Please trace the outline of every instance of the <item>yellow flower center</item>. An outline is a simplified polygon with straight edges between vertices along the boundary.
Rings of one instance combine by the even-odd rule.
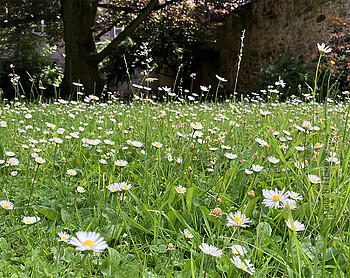
[[[209,250],[207,250],[206,253],[209,254]]]
[[[26,224],[31,224],[32,223],[29,219],[28,221],[27,219]]]
[[[119,166],[123,166],[123,163],[121,162],[120,161]]]
[[[246,266],[243,264],[241,268],[244,269]]]
[[[278,195],[274,195],[272,199],[274,199],[272,200],[276,202],[279,201],[281,197],[279,196],[281,195],[276,194]]]
[[[121,186],[126,190],[127,189],[127,185],[125,184]]]
[[[83,244],[85,246],[89,246],[90,247],[94,245],[95,243],[95,241],[91,240],[85,240]]]
[[[296,228],[298,227],[294,225],[294,230],[298,229]]]
[[[115,186],[114,187],[113,185],[112,190],[115,191]]]
[[[189,238],[190,235],[188,233],[184,236],[187,238]]]
[[[236,223],[238,223],[242,222],[242,218],[238,216],[237,215],[234,219],[235,224]]]
[[[9,205],[6,204],[2,207],[7,210],[8,208],[9,210]]]
[[[62,236],[61,239],[66,240],[67,240],[67,237],[66,236]]]
[[[290,196],[294,199],[297,197],[294,195]]]
[[[183,190],[180,188],[178,188],[178,191],[180,194]]]

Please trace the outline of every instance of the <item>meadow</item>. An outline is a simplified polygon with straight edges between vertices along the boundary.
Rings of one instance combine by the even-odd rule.
[[[316,102],[316,89],[279,101],[279,89],[286,84],[281,80],[267,89],[238,99],[234,98],[222,102],[202,102],[209,88],[203,87],[200,95],[194,94],[181,98],[166,87],[158,89],[165,99],[154,101],[147,87],[135,86],[135,98],[128,103],[113,98],[103,101],[97,97],[76,95],[75,101],[59,99],[46,103],[39,101],[30,103],[20,98],[2,103],[0,110],[0,175],[2,220],[0,242],[0,274],[4,277],[274,277],[348,277],[350,270],[350,251],[349,156],[349,92],[327,96],[324,102]],[[218,83],[226,81],[218,76]]]

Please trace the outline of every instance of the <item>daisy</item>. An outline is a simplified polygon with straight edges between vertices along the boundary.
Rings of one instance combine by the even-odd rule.
[[[301,162],[297,161],[295,163],[294,161],[294,166],[299,169],[303,169],[305,166],[305,164]]]
[[[111,192],[121,191],[121,187],[119,183],[113,183],[109,185],[108,188],[110,191]]]
[[[40,217],[37,217],[33,216],[35,217],[24,217],[22,220],[23,223],[26,224],[32,224],[37,222],[40,221]]]
[[[288,207],[292,210],[294,210],[296,207],[296,200],[290,199],[288,199],[282,202],[283,206],[283,207],[286,211],[288,208]]]
[[[252,170],[255,172],[259,172],[265,167],[258,165],[254,165],[253,163],[252,168]]]
[[[318,42],[317,45],[318,49],[321,54],[329,53],[332,51],[332,47],[331,49],[330,47],[325,45],[325,43],[319,44]]]
[[[305,230],[305,228],[304,224],[303,224],[297,220],[296,220],[292,223],[289,221],[285,221],[289,229],[290,228],[292,230],[297,231],[301,231]]]
[[[127,191],[128,190],[133,187],[132,186],[131,184],[128,184],[124,182],[123,182],[119,184],[121,185],[120,186],[121,190]]]
[[[13,171],[9,174],[11,174],[11,176],[15,176],[19,173],[17,171]]]
[[[246,169],[245,168],[245,173],[249,175],[253,173],[253,171]]]
[[[245,255],[247,252],[246,248],[244,246],[240,245],[234,245],[230,247],[232,251],[233,254],[236,255]]]
[[[226,157],[231,160],[236,158],[239,157],[235,154],[229,153],[225,153],[225,157]]]
[[[85,191],[85,189],[83,187],[79,186],[78,186],[76,191],[79,193],[84,193]]]
[[[63,232],[59,232],[61,233],[58,233],[58,235],[60,238],[59,237],[58,242],[62,241],[67,242],[68,242],[68,241],[71,237],[72,236],[68,234]]]
[[[232,214],[234,213],[229,213],[229,215],[227,217],[227,222],[228,220],[227,226],[242,227],[247,227],[246,223],[248,223],[253,222],[248,218],[246,218],[245,214],[241,213],[240,211],[236,211],[234,215]]]
[[[224,78],[219,76],[219,75],[216,74],[215,76],[219,81],[223,82],[227,82],[227,79]]]
[[[182,235],[186,236],[184,237],[187,238],[193,238],[194,237],[186,228],[184,231],[180,231]]]
[[[38,156],[35,158],[35,161],[40,164],[42,164],[46,162],[46,160],[45,159]]]
[[[77,174],[76,170],[72,169],[68,169],[67,172],[67,174],[71,176],[75,176]]]
[[[254,265],[249,262],[251,261],[247,259],[241,260],[241,258],[237,256],[235,256],[229,260],[238,268],[243,270],[252,275],[255,271]]]
[[[153,142],[152,145],[157,148],[160,148],[164,145],[158,142]]]
[[[183,194],[185,193],[187,189],[181,185],[180,185],[176,187],[175,186],[175,190],[178,192],[176,193]]]
[[[201,123],[197,122],[196,123],[192,123],[190,124],[191,128],[196,129],[194,130],[198,130],[203,129],[203,125]]]
[[[7,161],[7,165],[8,164],[11,166],[15,166],[19,165],[19,160],[15,158],[11,158]]]
[[[222,250],[221,250],[216,247],[212,245],[210,245],[206,243],[202,243],[199,247],[205,254],[210,255],[216,257],[220,257],[222,254]]]
[[[4,208],[2,209],[8,210],[12,210],[14,205],[12,204],[14,203],[4,200],[2,201],[0,201],[0,206]]]
[[[308,178],[310,182],[310,183],[315,184],[321,183],[321,178],[315,175],[311,174],[310,175],[309,173]]]
[[[270,163],[277,164],[280,160],[274,157],[275,156],[269,156],[271,157],[267,157],[267,158]]]
[[[284,187],[281,191],[276,188],[277,189],[271,190],[269,190],[263,189],[262,192],[265,199],[263,200],[263,204],[270,208],[273,207],[276,209],[280,208],[282,203],[288,199],[288,193],[284,193],[285,188]]]
[[[129,163],[127,161],[121,160],[117,160],[113,163],[116,165],[122,167],[127,165]]]
[[[6,151],[5,153],[6,155],[11,157],[16,155],[15,154],[15,153],[10,151]]]
[[[304,198],[298,193],[292,191],[288,191],[288,194],[289,198],[290,198],[296,201],[301,200]]]
[[[88,250],[97,251],[101,251],[107,248],[108,246],[102,236],[101,238],[99,233],[91,232],[87,232],[81,231],[76,233],[76,237],[72,237],[69,242],[71,244],[76,246],[76,250],[83,251]]]

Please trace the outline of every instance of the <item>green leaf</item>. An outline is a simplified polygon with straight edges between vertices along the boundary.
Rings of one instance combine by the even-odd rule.
[[[60,217],[59,216],[58,212],[52,209],[48,208],[36,207],[38,208],[35,208],[36,211],[45,216],[49,219],[53,221],[58,221],[56,220]]]
[[[257,228],[258,232],[258,236],[259,240],[260,243],[264,244],[268,242],[268,238],[264,235],[266,234],[269,238],[270,237],[272,232],[272,228],[271,228],[270,224],[269,224],[265,222],[261,222],[258,226]]]

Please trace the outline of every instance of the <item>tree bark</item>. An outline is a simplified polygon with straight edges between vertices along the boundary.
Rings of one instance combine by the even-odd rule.
[[[90,57],[94,54],[96,54],[96,49],[93,31],[92,31],[95,21],[98,0],[61,0],[61,3],[64,25],[65,55],[65,62],[64,77],[61,86],[61,96],[66,97],[71,96],[74,90],[73,82],[77,82],[84,85],[84,92],[87,94],[92,94],[101,95],[104,86],[104,82],[100,76],[98,68],[98,61],[92,61]]]

